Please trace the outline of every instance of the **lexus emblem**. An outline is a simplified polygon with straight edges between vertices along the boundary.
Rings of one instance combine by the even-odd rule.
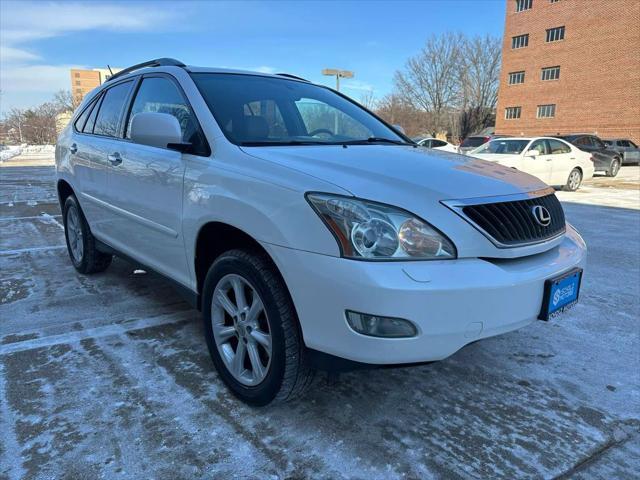
[[[536,222],[543,227],[547,227],[551,222],[551,216],[548,210],[544,206],[536,205],[532,207],[532,214]]]

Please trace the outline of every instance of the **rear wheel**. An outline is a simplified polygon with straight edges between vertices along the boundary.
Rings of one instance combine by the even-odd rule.
[[[580,187],[582,180],[582,173],[578,168],[574,168],[570,173],[564,188],[567,191],[576,191]]]
[[[65,236],[68,252],[73,265],[79,273],[87,274],[101,272],[105,270],[111,263],[112,259],[112,255],[103,253],[97,250],[96,243],[76,198],[74,195],[70,195],[65,201],[63,211],[63,217],[65,232]]]
[[[244,250],[232,250],[223,254],[213,263],[206,277],[203,295],[203,314],[206,340],[212,360],[221,378],[235,395],[245,402],[255,405],[265,405],[273,401],[288,400],[299,396],[312,381],[314,373],[305,360],[305,350],[294,307],[284,284],[271,260],[265,254]]]
[[[613,177],[614,177],[618,174],[620,167],[621,163],[620,159],[616,158],[611,162],[611,164],[608,171],[606,172],[606,176]]]

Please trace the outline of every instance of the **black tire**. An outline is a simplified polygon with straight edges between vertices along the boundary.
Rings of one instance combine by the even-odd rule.
[[[262,253],[248,250],[230,250],[218,257],[210,268],[206,277],[203,290],[203,316],[205,336],[212,360],[221,378],[235,396],[249,404],[257,406],[263,406],[274,401],[287,401],[299,397],[312,382],[315,372],[308,364],[302,336],[294,306],[287,289],[275,266],[269,257]],[[271,360],[265,378],[255,386],[247,386],[237,380],[227,367],[222,359],[214,338],[212,322],[212,304],[214,290],[223,277],[232,274],[237,275],[248,281],[254,287],[263,303],[270,330],[272,346]]]
[[[606,172],[606,176],[611,177],[616,177],[620,169],[621,163],[620,159],[616,157],[616,158],[613,159],[609,168]]]
[[[91,233],[89,226],[75,196],[71,194],[65,201],[63,209],[63,218],[66,244],[71,262],[78,272],[85,274],[97,273],[106,270],[112,261],[112,255],[97,251],[95,239]],[[79,257],[74,254],[70,240],[69,220],[73,215],[75,211],[76,217],[73,218],[77,221],[82,234],[81,240],[82,244],[82,253]]]
[[[567,181],[562,190],[569,191],[576,191],[580,186],[582,182],[583,176],[581,170],[575,167],[570,173],[567,179]]]

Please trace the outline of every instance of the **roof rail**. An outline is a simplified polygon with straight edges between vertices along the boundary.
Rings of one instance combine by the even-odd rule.
[[[148,67],[169,66],[185,67],[185,64],[177,60],[170,58],[159,58],[134,65],[126,68],[109,77],[106,81],[108,82],[137,70]]]
[[[309,82],[308,80],[298,76],[286,73],[277,73],[274,75],[285,77],[302,81],[310,83]]]

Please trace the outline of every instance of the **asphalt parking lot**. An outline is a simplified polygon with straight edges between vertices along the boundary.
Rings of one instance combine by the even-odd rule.
[[[204,343],[200,317],[165,282],[152,274],[134,273],[136,266],[117,259],[106,273],[93,276],[78,275],[67,258],[51,166],[3,166],[0,177],[0,478],[293,478],[632,478],[640,471],[640,195],[639,167],[624,167],[621,176],[631,188],[606,187],[605,195],[593,181],[596,200],[588,202],[588,193],[561,194],[569,221],[581,231],[590,250],[580,303],[563,317],[470,345],[445,361],[418,367],[352,372],[333,382],[320,374],[306,397],[294,403],[257,409],[245,406],[230,395],[216,375]],[[617,208],[594,205],[601,194],[608,199],[624,198]]]

